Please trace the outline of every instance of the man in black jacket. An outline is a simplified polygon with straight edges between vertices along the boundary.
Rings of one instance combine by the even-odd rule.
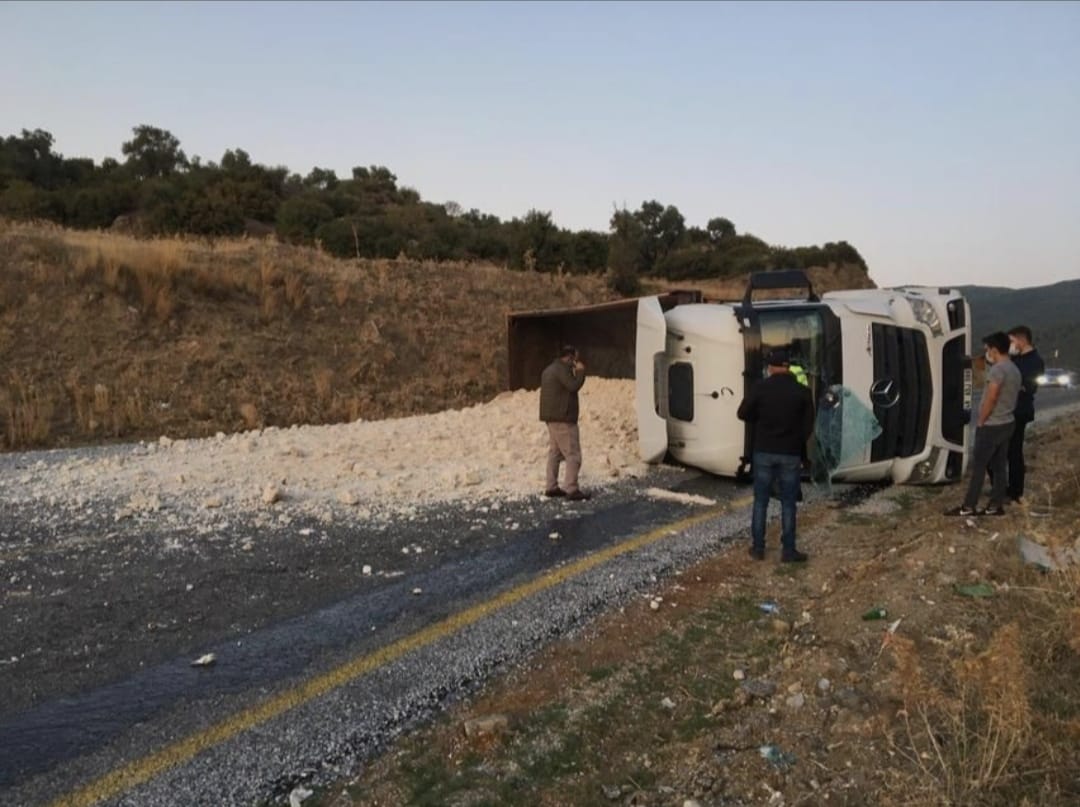
[[[1013,362],[1021,373],[1022,385],[1014,410],[1015,426],[1008,449],[1007,495],[1013,502],[1020,502],[1024,492],[1026,469],[1024,454],[1024,438],[1027,424],[1034,420],[1034,397],[1038,387],[1036,379],[1045,372],[1045,363],[1032,343],[1032,332],[1027,326],[1019,325],[1007,332],[1011,342],[1009,352]]]
[[[804,562],[808,556],[796,549],[796,504],[800,483],[800,469],[814,425],[814,408],[811,393],[789,371],[789,358],[785,350],[775,349],[767,353],[768,376],[754,385],[739,406],[737,417],[753,425],[753,454],[751,459],[754,483],[754,502],[751,529],[752,543],[749,554],[756,560],[764,560],[767,508],[774,479],[778,481],[781,504],[782,528],[782,562]]]

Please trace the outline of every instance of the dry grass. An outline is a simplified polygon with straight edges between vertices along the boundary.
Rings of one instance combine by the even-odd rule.
[[[0,410],[4,417],[4,433],[8,444],[14,446],[38,446],[46,444],[50,435],[52,416],[52,402],[32,382],[28,382],[13,371],[8,380],[6,388],[0,388]]]
[[[1032,680],[1024,656],[1019,625],[1011,623],[995,632],[986,650],[973,657],[966,655],[954,661],[945,676],[929,674],[924,668],[914,641],[900,637],[891,642],[896,662],[896,680],[904,706],[898,716],[901,729],[893,736],[893,746],[923,778],[922,795],[929,801],[958,806],[981,804],[1004,785],[1016,781],[1023,773],[1021,762],[1032,738],[1033,710],[1027,693]]]
[[[1080,486],[1072,459],[1080,442],[1080,428],[1058,421],[1051,436],[1044,433],[1028,453],[1037,455],[1037,471],[1028,502],[1002,529],[1045,546],[1062,564],[1053,572],[1023,565],[1011,540],[995,552],[985,542],[975,548],[998,583],[1000,601],[989,624],[981,622],[978,609],[972,609],[962,642],[927,643],[898,637],[891,644],[896,664],[894,680],[903,706],[887,733],[891,744],[907,765],[898,768],[892,789],[898,803],[964,805],[1069,804],[1080,790],[1080,686],[1080,564],[1068,561],[1069,553],[1080,548]],[[984,650],[976,651],[969,641],[989,630]]]
[[[477,403],[501,392],[506,376],[505,314],[510,309],[572,306],[611,299],[600,278],[526,274],[488,265],[381,260],[336,260],[316,251],[247,238],[209,242],[179,238],[150,239],[0,221],[0,350],[8,377],[0,379],[4,424],[1,447],[58,446],[113,439],[200,436],[246,428],[409,415]],[[99,384],[109,391],[109,412],[95,409],[94,390]],[[254,414],[239,407],[246,402],[257,408]]]

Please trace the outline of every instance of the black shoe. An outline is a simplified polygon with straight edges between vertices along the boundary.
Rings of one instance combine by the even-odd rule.
[[[973,508],[961,506],[944,511],[944,515],[949,516],[959,516],[963,517],[974,516],[980,514]]]
[[[563,497],[567,495],[565,491],[559,487],[555,487],[545,491],[544,495],[548,497]]]
[[[797,550],[784,551],[781,557],[781,563],[802,563],[808,561],[808,555]]]
[[[576,490],[565,495],[568,501],[584,501],[592,498],[591,494],[578,490]]]
[[[765,558],[765,548],[757,548],[752,545],[749,549],[749,554],[752,559],[758,561],[763,561]]]
[[[1006,514],[1004,507],[1000,506],[989,507],[975,511],[977,516],[1005,516]]]

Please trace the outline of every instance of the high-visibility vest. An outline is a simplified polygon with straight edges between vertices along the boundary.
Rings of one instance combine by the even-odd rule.
[[[800,365],[793,363],[789,365],[789,370],[791,373],[800,384],[809,387],[809,380],[805,369]]]

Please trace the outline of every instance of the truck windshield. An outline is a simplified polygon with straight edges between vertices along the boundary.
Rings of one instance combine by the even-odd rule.
[[[781,348],[787,350],[791,359],[792,371],[800,381],[805,380],[816,401],[821,391],[820,387],[824,383],[825,357],[824,325],[819,309],[785,309],[771,310],[759,310],[759,319],[762,350],[767,353],[770,349]]]

